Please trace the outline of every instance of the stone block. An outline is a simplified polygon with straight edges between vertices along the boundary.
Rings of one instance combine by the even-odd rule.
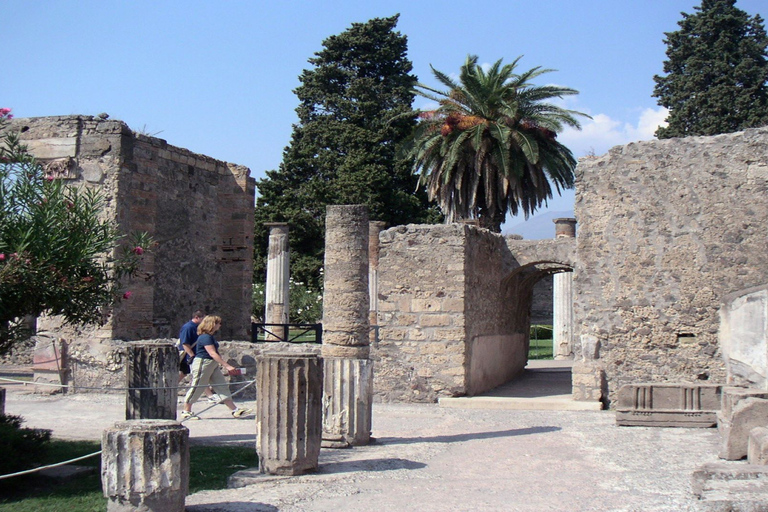
[[[108,498],[107,512],[184,512],[189,481],[189,432],[187,428],[172,420],[131,420],[116,423],[113,427],[105,430],[102,437],[102,466],[101,479],[104,496]]]
[[[669,383],[639,383],[622,386],[617,393],[616,408],[616,424],[622,426],[690,427],[700,427],[707,428],[715,426],[717,422],[717,412],[720,408],[721,386],[713,384]]]
[[[768,466],[753,465],[749,464],[707,463],[696,469],[691,477],[692,491],[698,501],[696,510],[710,512],[768,512]]]
[[[51,336],[40,335],[35,337],[35,346],[33,354],[33,370],[34,374],[33,379],[35,383],[40,384],[35,386],[35,393],[44,394],[50,394],[61,393],[64,388],[59,386],[67,383],[66,343]]]
[[[768,427],[768,399],[763,399],[750,397],[739,402],[734,408],[730,418],[721,413],[718,416],[718,427],[722,439],[719,457],[728,460],[739,460],[748,456],[748,443],[751,430],[757,427]]]
[[[722,391],[721,407],[721,411],[724,417],[729,418],[732,416],[734,408],[738,403],[750,397],[757,398],[768,399],[768,391],[759,389],[743,387],[724,387]]]
[[[751,430],[749,434],[747,460],[749,464],[758,465],[768,465],[768,427],[756,427]]]
[[[572,368],[572,398],[576,401],[603,401],[605,397],[606,378],[605,371],[602,367],[595,363],[575,362]]]
[[[451,325],[451,316],[446,314],[422,314],[419,318],[419,322],[422,327],[445,327]]]
[[[77,138],[73,137],[59,137],[57,138],[51,138],[31,140],[25,140],[24,143],[27,147],[28,152],[36,158],[40,160],[46,160],[76,156]]]

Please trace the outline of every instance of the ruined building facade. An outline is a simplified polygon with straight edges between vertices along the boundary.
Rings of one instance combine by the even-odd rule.
[[[634,382],[667,382],[766,383],[766,285],[768,281],[768,128],[723,135],[636,143],[614,148],[604,157],[581,159],[577,171],[576,216],[579,222],[578,238],[528,242],[504,237],[465,225],[395,227],[380,233],[379,278],[379,341],[376,350],[376,392],[382,400],[433,401],[441,396],[478,394],[513,378],[526,364],[533,285],[547,274],[573,271],[573,399],[611,401],[622,384]],[[721,310],[727,302],[731,319],[729,332],[721,331]],[[749,328],[741,328],[746,318],[750,319]]]
[[[620,385],[635,382],[701,382],[768,385],[768,127],[725,135],[633,143],[611,149],[605,156],[581,159],[577,169],[576,199],[577,237],[530,241],[498,235],[468,224],[395,226],[378,232],[371,303],[378,309],[372,321],[378,332],[370,346],[376,398],[385,401],[434,401],[440,397],[480,394],[517,376],[527,364],[529,326],[539,310],[532,291],[554,275],[569,275],[572,306],[568,353],[573,355],[573,399],[611,403]],[[247,340],[251,302],[254,184],[247,169],[173,147],[163,140],[134,133],[122,122],[79,116],[13,120],[13,129],[21,129],[30,149],[50,170],[77,185],[101,187],[107,198],[105,214],[116,220],[123,231],[148,231],[159,244],[145,260],[148,278],[131,284],[132,298],[119,304],[107,326],[68,334],[42,322],[41,327],[83,341],[75,361],[108,359],[116,340],[172,338],[194,308],[201,307],[224,317],[221,339]]]
[[[106,325],[77,330],[57,328],[56,319],[40,319],[37,330],[55,332],[56,336],[72,343],[71,356],[84,362],[89,358],[100,359],[111,350],[112,340],[131,340],[176,337],[180,327],[197,307],[223,316],[222,337],[246,339],[250,328],[253,232],[253,210],[255,183],[247,168],[221,161],[170,145],[164,140],[133,132],[124,122],[84,116],[15,119],[9,128],[21,131],[23,141],[49,172],[75,186],[99,187],[105,196],[104,215],[117,222],[120,232],[147,231],[158,244],[144,258],[142,270],[145,274],[128,284],[132,296],[118,304]]]

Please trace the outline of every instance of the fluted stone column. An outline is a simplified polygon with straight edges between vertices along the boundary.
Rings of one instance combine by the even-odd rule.
[[[322,360],[314,354],[270,354],[259,357],[257,375],[258,405],[256,419],[257,430],[256,447],[259,458],[260,472],[278,475],[299,475],[317,470],[322,438],[322,391],[323,371]]]
[[[280,324],[289,324],[289,289],[290,261],[289,240],[288,236],[289,228],[287,223],[268,223],[264,225],[270,228],[268,251],[266,288],[265,323]],[[271,328],[275,335],[267,334],[266,339],[271,340],[286,339],[287,333],[283,328]]]
[[[179,352],[176,346],[167,342],[130,342],[127,347],[126,380],[126,420],[149,419],[165,419],[172,420],[176,419],[179,366]]]
[[[323,341],[322,354],[324,359],[323,416],[323,447],[343,447],[367,444],[370,440],[372,408],[372,387],[373,369],[369,354],[369,297],[368,282],[369,260],[368,256],[369,230],[367,207],[360,205],[348,206],[328,206],[326,220],[325,271],[323,302]]]
[[[386,222],[382,221],[369,221],[369,273],[369,314],[370,334],[369,338],[371,343],[378,341],[378,277],[379,255],[379,233],[385,229]]]
[[[561,272],[553,276],[553,354],[555,359],[573,359],[573,295],[572,286],[573,276],[572,272]],[[556,228],[556,238],[575,238],[576,224],[576,218],[558,218],[554,220]]]
[[[169,420],[131,420],[116,423],[113,427],[106,429],[102,436],[102,464],[101,479],[104,496],[108,498],[107,512],[184,512],[189,482],[189,430],[177,422]]]

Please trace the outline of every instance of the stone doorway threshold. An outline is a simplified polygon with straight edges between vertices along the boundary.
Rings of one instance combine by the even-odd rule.
[[[602,409],[602,404],[598,402],[573,401],[571,397],[572,381],[571,368],[574,361],[566,360],[530,360],[522,374],[511,381],[485,393],[471,397],[439,398],[438,402],[440,407],[451,408],[486,409],[531,410],[543,410],[598,411]]]

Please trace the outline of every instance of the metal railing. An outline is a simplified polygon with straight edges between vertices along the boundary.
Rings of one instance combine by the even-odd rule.
[[[251,342],[255,343],[272,342],[305,343],[311,343],[322,344],[322,324],[281,324],[251,323],[252,333]]]

